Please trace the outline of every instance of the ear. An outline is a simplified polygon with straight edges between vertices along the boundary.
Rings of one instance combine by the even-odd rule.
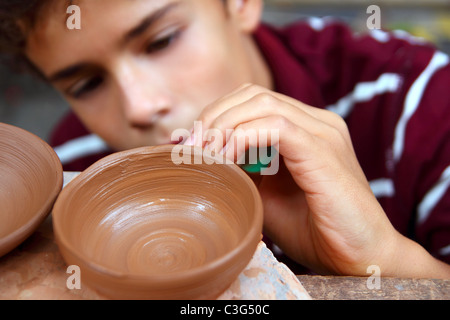
[[[259,25],[261,20],[263,8],[263,0],[226,0],[228,11],[231,17],[237,24],[241,30],[247,33],[252,33]]]

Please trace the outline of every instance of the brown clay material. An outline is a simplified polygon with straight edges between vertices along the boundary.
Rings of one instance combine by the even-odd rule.
[[[62,187],[63,181],[63,170],[59,158],[49,145],[38,137],[28,131],[9,125],[0,123],[0,257],[12,250],[30,236],[49,214],[54,202]]]
[[[81,281],[109,298],[124,299],[210,299],[215,298],[227,289],[249,262],[261,238],[263,216],[261,199],[255,185],[242,169],[233,164],[174,164],[171,155],[174,145],[141,148],[115,154],[102,159],[82,173],[64,188],[55,204],[53,212],[53,223],[56,241],[66,262],[71,265],[79,265],[81,272]],[[202,156],[202,149],[192,147],[191,158]]]

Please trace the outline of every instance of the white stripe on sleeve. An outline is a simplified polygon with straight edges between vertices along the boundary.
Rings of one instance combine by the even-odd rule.
[[[439,254],[443,256],[450,255],[450,245],[446,245],[448,246],[444,247],[439,250]]]
[[[377,198],[386,197],[390,197],[394,196],[395,192],[393,181],[390,179],[385,178],[381,178],[376,180],[370,181],[370,186],[372,190],[372,191]]]
[[[399,75],[391,73],[386,73],[379,76],[378,80],[371,82],[361,82],[356,85],[354,91],[342,98],[335,104],[327,107],[328,110],[338,114],[345,119],[349,115],[353,108],[356,103],[369,101],[377,95],[379,95],[390,92],[395,92],[399,87],[401,83],[401,78]]]
[[[422,45],[427,43],[428,41],[426,39],[419,37],[414,36],[407,32],[403,30],[393,30],[390,32],[384,31],[379,29],[375,29],[370,31],[369,35],[378,42],[385,43],[391,40],[392,39],[397,39],[406,41],[411,44],[416,45]]]
[[[395,162],[399,161],[403,153],[406,128],[409,121],[416,111],[421,101],[423,95],[428,83],[437,70],[443,67],[449,63],[449,57],[444,53],[437,51],[432,58],[430,62],[423,72],[416,80],[411,87],[405,99],[404,108],[403,112],[396,127],[395,132],[393,148],[393,157]]]
[[[317,31],[321,31],[331,24],[337,21],[332,17],[331,16],[317,17],[313,16],[311,17],[310,17],[306,20],[309,25],[313,30]]]
[[[450,185],[450,165],[444,171],[441,176],[439,180],[435,185],[424,197],[422,201],[419,205],[418,208],[417,223],[420,224],[424,222],[429,216],[431,212],[435,207],[445,193],[448,189]]]
[[[108,150],[108,146],[106,144],[102,139],[95,135],[93,134],[82,137],[69,141],[62,145],[54,148],[54,150],[57,154],[60,160],[63,165],[80,158],[98,153],[100,153]]]

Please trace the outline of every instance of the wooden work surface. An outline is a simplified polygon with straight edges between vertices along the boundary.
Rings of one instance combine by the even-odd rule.
[[[312,299],[323,300],[450,300],[450,280],[418,279],[380,278],[380,289],[369,289],[367,285],[367,278],[352,277],[316,276],[303,275],[297,276],[300,281]]]

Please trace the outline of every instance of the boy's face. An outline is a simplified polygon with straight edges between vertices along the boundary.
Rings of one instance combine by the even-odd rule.
[[[143,146],[170,143],[171,133],[178,128],[190,129],[203,108],[210,103],[246,82],[258,83],[252,60],[247,53],[250,30],[229,14],[220,0],[80,0],[73,3],[81,7],[81,30],[69,30],[66,26],[66,19],[71,15],[65,14],[67,6],[64,1],[56,1],[44,11],[44,15],[28,39],[27,56],[66,98],[75,112],[91,132],[98,134],[114,149],[121,150]]]

